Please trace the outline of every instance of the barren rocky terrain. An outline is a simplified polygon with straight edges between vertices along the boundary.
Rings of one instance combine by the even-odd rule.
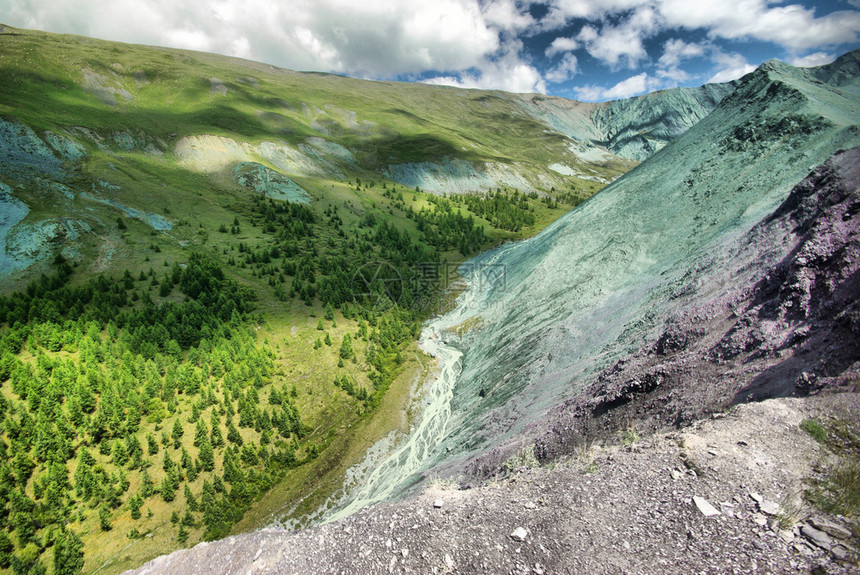
[[[337,522],[296,533],[270,528],[194,547],[155,560],[132,573],[139,575],[173,574],[356,573],[797,573],[860,573],[856,562],[858,537],[844,539],[847,522],[837,517],[824,518],[799,497],[807,482],[825,467],[833,455],[798,427],[808,417],[860,420],[860,399],[856,393],[838,393],[802,399],[777,399],[743,405],[680,430],[639,439],[619,437],[612,445],[582,449],[579,454],[551,466],[539,466],[525,453],[508,468],[507,476],[474,488],[460,487],[453,481],[433,481],[417,498],[374,506]]]

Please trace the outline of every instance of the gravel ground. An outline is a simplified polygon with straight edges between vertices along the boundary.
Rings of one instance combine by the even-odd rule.
[[[860,395],[845,393],[801,399],[778,399],[743,405],[675,432],[652,435],[630,444],[581,450],[578,456],[550,466],[513,469],[508,476],[471,489],[461,489],[453,482],[432,482],[417,498],[373,506],[343,520],[297,533],[268,529],[197,546],[155,560],[131,573],[142,574],[391,573],[678,573],[860,573],[856,561],[857,540],[832,539],[833,553],[826,551],[801,534],[814,510],[800,504],[799,492],[829,453],[798,427],[803,418],[829,413],[860,421]],[[707,517],[694,502],[694,496],[712,505],[718,513]],[[839,562],[834,554],[849,555]]]

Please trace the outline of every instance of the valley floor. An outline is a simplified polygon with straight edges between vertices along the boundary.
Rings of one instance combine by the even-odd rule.
[[[858,535],[843,540],[845,526],[857,530],[839,517],[825,518],[837,527],[823,525],[821,513],[805,503],[802,494],[823,470],[834,464],[834,454],[800,428],[806,419],[860,421],[860,394],[847,392],[743,404],[677,431],[640,438],[624,436],[612,445],[583,449],[567,461],[540,468],[526,453],[516,461],[526,464],[504,477],[473,488],[462,488],[451,482],[431,481],[423,493],[413,499],[370,507],[342,520],[298,533],[269,529],[237,536],[163,556],[130,573],[152,575],[175,573],[363,573],[799,573],[860,573],[857,561]],[[714,507],[714,514],[706,517],[704,500]]]

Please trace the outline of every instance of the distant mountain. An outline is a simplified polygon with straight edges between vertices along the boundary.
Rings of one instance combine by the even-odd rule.
[[[232,170],[244,161],[324,197],[329,181],[383,179],[433,193],[471,193],[503,188],[545,194],[572,193],[583,199],[685,131],[734,89],[732,84],[673,90],[603,105],[583,104],[557,98],[411,84],[364,81],[330,75],[292,72],[257,63],[207,54],[123,44],[3,27],[0,37],[0,164],[6,215],[0,226],[4,271],[26,267],[61,250],[67,256],[94,254],[105,224],[123,212],[161,231],[176,223],[161,207],[203,185],[230,196],[244,187]],[[170,186],[152,185],[143,174],[161,172]],[[42,190],[40,200],[16,190],[35,187]]]
[[[697,88],[681,88],[665,90],[638,97],[599,104],[588,104],[557,98],[528,95],[523,95],[520,100],[529,112],[544,121],[558,131],[579,142],[579,148],[572,146],[582,158],[598,155],[607,150],[621,157],[641,162],[683,133],[707,115],[728,95],[735,89],[737,81],[720,84],[710,84]],[[587,146],[583,149],[582,142],[590,143],[593,147]]]

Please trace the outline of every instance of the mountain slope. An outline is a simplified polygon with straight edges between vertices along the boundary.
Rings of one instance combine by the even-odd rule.
[[[0,33],[0,161],[6,186],[40,189],[36,197],[22,198],[30,211],[16,235],[9,229],[17,223],[7,218],[0,229],[6,248],[3,255],[18,262],[3,269],[26,267],[66,244],[85,243],[68,249],[100,260],[92,229],[101,233],[109,213],[124,210],[147,224],[177,222],[152,206],[168,203],[177,195],[163,188],[164,179],[183,193],[202,188],[212,190],[211,205],[243,188],[230,171],[241,162],[258,164],[318,194],[345,181],[382,179],[435,193],[475,193],[503,187],[582,200],[691,126],[732,88],[730,84],[691,90],[670,90],[647,97],[596,106],[549,98],[411,84],[360,81],[331,75],[292,72],[257,63],[205,54],[129,45],[5,28]],[[126,190],[122,199],[112,198],[102,182]],[[91,196],[75,197],[72,188],[92,185]],[[113,200],[113,211],[93,204]],[[194,242],[194,234],[181,239]]]
[[[719,299],[730,284],[738,283],[737,293],[749,296],[771,267],[790,255],[803,239],[774,224],[764,237],[751,240],[747,234],[785,202],[793,186],[837,151],[860,145],[860,88],[856,74],[845,80],[857,64],[858,53],[850,53],[822,71],[802,70],[771,61],[749,76],[711,114],[642,165],[532,239],[476,259],[504,269],[504,281],[484,286],[483,303],[460,317],[463,325],[476,326],[460,340],[452,334],[453,343],[464,350],[463,370],[454,389],[452,430],[437,457],[452,474],[469,464],[474,455],[509,440],[507,453],[522,441],[518,435],[532,421],[531,434],[542,433],[553,421],[538,423],[547,409],[590,388],[596,415],[625,404],[627,395],[663,386],[670,376],[645,362],[628,373],[623,370],[632,355],[671,337],[674,318],[689,308],[690,333],[730,335],[735,324],[757,321],[743,317],[742,297]],[[762,370],[798,352],[809,330],[829,325],[826,320],[800,316],[774,325],[770,319],[758,328],[769,336],[751,336],[749,352],[764,340],[787,341],[763,353],[765,359],[756,370],[745,364],[746,356],[733,356],[731,363],[715,351],[699,382],[713,391],[696,400],[702,389],[691,385],[683,393],[666,384],[666,393],[676,398],[660,422],[679,421],[725,405]],[[814,297],[848,297],[848,303],[857,299],[856,288],[848,283],[856,262],[851,258],[840,264],[842,272],[825,282],[829,290]],[[846,350],[847,361],[816,369],[819,377],[835,377],[850,365],[857,351]],[[639,402],[618,419],[650,421],[651,411]],[[563,444],[581,432],[559,416],[558,429],[566,428]],[[856,199],[853,176],[846,176],[849,187],[838,211]],[[853,235],[830,239],[833,245],[853,246]],[[473,467],[498,465],[498,452]],[[841,78],[839,85],[819,81],[822,73]],[[789,370],[785,377],[798,378],[805,362]],[[853,154],[835,162],[844,169],[856,158]],[[616,382],[602,393],[595,380]],[[726,320],[717,327],[705,322],[716,315]],[[840,311],[844,305],[834,300],[823,308]],[[721,383],[712,381],[728,371],[734,374]],[[689,378],[684,370],[673,377],[682,382]],[[791,385],[771,393],[792,393]],[[811,353],[829,353],[812,346]],[[856,219],[850,208],[845,218]]]

